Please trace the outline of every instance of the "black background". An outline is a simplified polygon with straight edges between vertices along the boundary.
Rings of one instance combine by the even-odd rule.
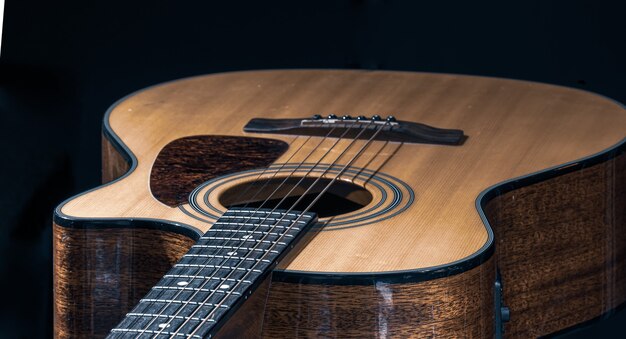
[[[532,80],[587,89],[626,103],[626,56],[626,2],[572,1],[555,2],[542,0],[474,2],[373,0],[296,1],[186,1],[142,0],[78,1],[6,0],[0,68],[1,183],[0,232],[0,337],[48,337],[51,332],[51,210],[63,199],[98,184],[100,179],[100,132],[102,115],[108,106],[124,95],[155,83],[198,74],[250,69],[304,68],[350,68],[404,70],[483,75]],[[617,317],[578,332],[577,336],[618,334],[619,322],[626,318],[623,312]]]

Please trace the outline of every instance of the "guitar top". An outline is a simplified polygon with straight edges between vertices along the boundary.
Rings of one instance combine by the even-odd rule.
[[[138,92],[118,102],[106,116],[107,127],[134,156],[133,171],[121,180],[70,200],[61,207],[60,213],[73,218],[133,218],[158,219],[188,225],[203,234],[226,208],[219,201],[220,194],[242,179],[235,176],[227,183],[216,183],[205,201],[203,193],[199,208],[191,207],[188,201],[171,202],[155,199],[155,191],[174,189],[154,182],[153,166],[163,148],[179,139],[191,136],[239,136],[269,138],[283,141],[290,146],[273,163],[316,163],[336,141],[328,138],[321,143],[292,135],[247,133],[242,129],[253,118],[307,118],[317,114],[395,116],[398,120],[416,122],[442,128],[463,130],[467,138],[462,145],[455,146],[374,141],[351,167],[366,170],[359,174],[347,173],[340,179],[353,181],[373,194],[371,200],[360,209],[330,220],[328,226],[287,266],[279,267],[287,270],[321,272],[380,272],[425,269],[461,261],[484,252],[493,240],[486,220],[481,216],[480,205],[481,194],[506,181],[570,163],[615,146],[626,136],[626,111],[618,104],[600,96],[576,90],[528,82],[478,77],[392,72],[330,71],[262,71],[211,75],[167,83]],[[321,163],[330,164],[352,140],[342,140]],[[345,164],[361,145],[355,145],[338,163]],[[197,156],[209,151],[200,141],[189,145],[199,148]],[[166,157],[184,157],[173,150]],[[220,147],[209,142],[206,147]],[[175,163],[177,159],[160,159]],[[203,215],[202,211],[209,211],[211,216]],[[314,147],[314,153],[304,160]]]
[[[616,102],[588,92],[532,82],[468,76],[378,71],[289,70],[226,73],[178,80],[138,91],[117,102],[105,115],[103,131],[103,185],[66,200],[54,212],[55,332],[58,337],[228,337],[499,337],[529,337],[553,334],[609,314],[626,302],[626,109]]]

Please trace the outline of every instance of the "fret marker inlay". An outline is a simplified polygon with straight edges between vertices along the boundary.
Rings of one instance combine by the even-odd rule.
[[[199,240],[162,278],[118,326],[111,331],[110,339],[125,336],[138,338],[153,335],[170,337],[197,338],[212,337],[220,327],[215,325],[228,321],[243,301],[248,298],[293,245],[316,221],[316,214],[260,209],[255,211],[233,208],[229,209],[216,223],[221,227],[208,230]],[[276,218],[268,219],[269,214]]]

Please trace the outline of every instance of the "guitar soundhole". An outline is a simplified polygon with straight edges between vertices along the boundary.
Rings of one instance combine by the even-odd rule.
[[[326,186],[330,185],[331,179],[322,178],[315,182],[316,178],[289,177],[291,178],[280,177],[267,180],[261,180],[242,183],[232,187],[223,192],[219,199],[221,204],[226,207],[273,208],[290,209],[302,211],[307,208]],[[358,210],[372,202],[372,194],[364,188],[347,181],[336,180],[330,187],[312,207],[309,211],[317,213],[320,218],[336,216]]]

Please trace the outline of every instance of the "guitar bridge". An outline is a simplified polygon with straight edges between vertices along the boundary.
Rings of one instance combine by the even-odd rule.
[[[244,127],[244,132],[295,135],[339,137],[349,139],[370,139],[378,129],[382,129],[373,139],[377,140],[397,142],[448,145],[461,145],[467,137],[462,130],[454,129],[442,129],[419,123],[396,120],[392,115],[383,120],[378,114],[370,118],[362,116],[354,118],[347,115],[340,117],[330,115],[324,118],[318,114],[311,118],[295,119],[273,119],[255,118],[249,121]],[[361,133],[362,129],[367,130]]]

